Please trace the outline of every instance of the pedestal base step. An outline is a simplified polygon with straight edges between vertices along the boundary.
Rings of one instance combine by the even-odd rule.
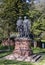
[[[21,56],[13,54],[11,54],[9,55],[4,57],[4,59],[11,60],[23,61],[30,62],[34,62],[38,61],[41,57],[41,55],[37,55],[25,56]]]

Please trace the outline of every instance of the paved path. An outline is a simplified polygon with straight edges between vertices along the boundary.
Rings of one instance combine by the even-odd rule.
[[[10,51],[9,49],[5,50],[0,50],[0,53]]]

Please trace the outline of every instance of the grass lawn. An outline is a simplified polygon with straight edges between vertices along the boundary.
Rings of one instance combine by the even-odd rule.
[[[44,49],[37,47],[38,48],[33,48],[32,46],[33,53],[43,53],[41,52],[45,53],[45,48],[42,48]]]
[[[28,62],[22,62],[24,61],[21,62],[13,60],[9,60],[1,59],[3,57],[11,53],[10,51],[8,52],[0,53],[0,65],[45,65],[45,53],[41,53],[42,57],[40,61],[39,59],[39,61],[34,63]],[[36,48],[32,48],[33,52],[36,53],[45,52],[45,49]]]
[[[11,54],[11,51],[7,51],[9,52],[0,53],[0,58],[1,58],[10,54]]]
[[[0,61],[0,65],[45,65],[45,59],[44,58],[45,56],[43,56],[43,59],[41,61],[33,63],[29,62],[21,62],[13,60],[3,60],[5,59],[1,60]]]
[[[41,55],[43,56],[42,57],[40,61],[34,63],[34,65],[45,65],[45,53]]]
[[[24,62],[14,61],[6,60],[2,60],[4,61],[0,62],[0,65],[2,64],[3,65],[33,65],[33,64],[29,62]]]

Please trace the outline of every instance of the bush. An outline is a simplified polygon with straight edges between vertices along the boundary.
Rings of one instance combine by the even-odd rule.
[[[4,50],[8,49],[8,46],[4,46],[0,45],[0,50]]]
[[[0,50],[5,50],[10,49],[11,52],[14,48],[14,46],[4,46],[0,45]]]

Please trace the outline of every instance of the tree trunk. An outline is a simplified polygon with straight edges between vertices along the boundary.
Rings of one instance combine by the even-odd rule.
[[[9,49],[10,51],[10,30],[8,28],[8,39]]]

